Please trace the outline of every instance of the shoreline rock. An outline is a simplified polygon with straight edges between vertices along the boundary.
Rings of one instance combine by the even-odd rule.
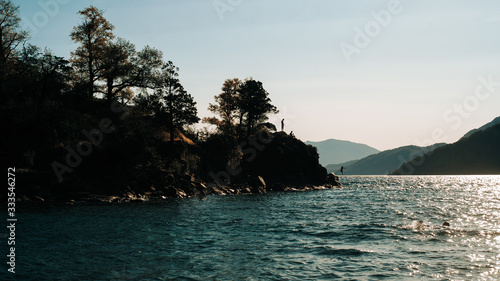
[[[235,184],[223,185],[213,182],[204,182],[193,177],[182,176],[171,174],[166,176],[169,180],[165,182],[163,186],[159,184],[148,187],[138,187],[136,182],[130,182],[120,187],[110,187],[102,192],[95,192],[100,187],[90,188],[92,180],[86,181],[79,177],[75,177],[60,184],[51,182],[49,173],[39,171],[23,170],[17,174],[19,180],[16,191],[16,202],[52,203],[99,202],[136,202],[199,197],[203,199],[207,196],[217,196],[251,194],[263,194],[271,192],[295,192],[332,189],[342,187],[338,177],[334,174],[328,174],[324,184],[299,184],[269,183],[261,176],[249,177],[247,181]]]

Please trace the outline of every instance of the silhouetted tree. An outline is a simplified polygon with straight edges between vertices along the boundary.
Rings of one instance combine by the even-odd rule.
[[[185,91],[178,78],[178,68],[170,61],[164,64],[160,72],[157,77],[157,85],[154,94],[143,94],[137,101],[138,105],[154,115],[155,119],[166,126],[170,135],[170,142],[173,143],[174,139],[175,128],[182,128],[183,126],[193,124],[198,122],[196,103],[191,95]]]
[[[240,118],[239,102],[240,98],[239,92],[242,82],[238,78],[226,79],[222,87],[222,93],[214,97],[215,103],[213,104],[209,104],[208,110],[218,115],[220,119],[216,117],[205,118],[204,122],[217,126],[220,133],[227,134],[236,134],[236,128],[239,124]]]
[[[19,16],[19,7],[12,4],[12,2],[8,0],[0,0],[0,93],[2,102],[6,102],[7,97],[3,95],[6,91],[6,82],[9,80],[8,76],[12,69],[14,63],[18,54],[18,48],[21,43],[25,42],[28,37],[28,33],[20,29],[20,24],[21,20]]]
[[[11,1],[5,0],[0,0],[0,62],[5,65],[9,60],[16,56],[16,50],[18,46],[28,38],[28,32],[20,30],[20,24],[21,20],[19,16],[19,7],[12,4]]]
[[[88,95],[92,100],[94,92],[94,83],[99,77],[99,71],[103,69],[99,65],[103,63],[102,61],[105,55],[105,50],[109,43],[114,37],[112,31],[115,27],[107,21],[103,16],[103,11],[100,10],[93,6],[89,7],[77,13],[83,16],[83,22],[74,28],[70,35],[73,41],[81,44],[72,54],[72,61],[79,71],[85,72],[88,79]]]
[[[119,37],[115,42],[110,42],[103,50],[103,56],[99,78],[105,82],[105,91],[102,91],[105,95],[108,101],[112,100],[117,96],[123,93],[129,93],[131,92],[125,91],[127,88],[137,86],[139,83],[134,74],[134,68],[136,67],[133,62],[133,57],[136,55],[135,46],[131,43]]]
[[[70,71],[69,62],[63,58],[56,56],[48,49],[42,51],[38,48],[32,45],[27,45],[23,50],[22,54],[19,59],[18,68],[23,81],[19,81],[19,85],[31,85],[31,88],[23,92],[31,92],[35,95],[36,103],[35,119],[39,122],[41,118],[43,104],[51,97],[62,94],[66,87]]]
[[[22,85],[26,85],[29,80],[32,87],[23,92],[30,93],[33,104],[34,130],[32,135],[36,140],[36,150],[35,157],[43,148],[43,144],[47,142],[47,134],[46,129],[49,124],[55,122],[53,120],[61,117],[56,105],[61,101],[61,95],[67,90],[67,82],[70,71],[69,62],[63,58],[56,56],[48,49],[41,51],[37,47],[30,46],[31,48],[24,48],[23,55],[21,56],[19,64],[25,64],[24,70],[19,73],[24,73],[23,77],[23,81],[18,84]]]
[[[253,133],[256,128],[268,120],[267,114],[272,113],[278,113],[277,108],[271,104],[271,99],[269,98],[269,94],[263,87],[262,82],[249,79],[242,84],[240,88],[240,97],[239,102],[240,118],[241,120],[240,125],[245,125],[247,136]]]
[[[271,101],[267,92],[263,87],[261,82],[252,79],[248,79],[243,82],[237,78],[225,80],[222,89],[222,93],[214,97],[216,103],[210,104],[208,109],[219,116],[219,118],[215,117],[204,118],[204,122],[217,126],[219,132],[225,135],[243,136],[245,133],[247,137],[259,128],[263,126],[276,131],[275,126],[264,122],[268,120],[267,114],[272,113],[277,113],[278,111],[275,106],[271,104]]]
[[[115,42],[110,42],[104,49],[104,57],[100,66],[100,75],[98,78],[104,82],[101,92],[110,101],[117,97],[121,97],[122,103],[125,99],[130,100],[134,95],[134,90],[155,90],[160,82],[160,74],[164,65],[162,52],[154,48],[147,46],[139,52],[135,51],[135,46],[131,43],[119,37]]]
[[[162,68],[164,64],[162,52],[160,50],[153,48],[149,46],[145,46],[133,59],[134,69],[135,73],[134,74],[138,83],[140,88],[147,89],[154,89],[158,86],[158,81]]]

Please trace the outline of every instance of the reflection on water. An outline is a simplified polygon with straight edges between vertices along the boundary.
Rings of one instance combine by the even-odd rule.
[[[273,193],[262,195],[208,197],[205,201],[192,199],[161,202],[43,207],[39,206],[21,206],[19,213],[19,265],[17,277],[36,280],[123,280],[271,280],[392,279],[396,280],[413,279],[500,280],[500,176],[398,177],[341,177],[345,189],[295,193]]]

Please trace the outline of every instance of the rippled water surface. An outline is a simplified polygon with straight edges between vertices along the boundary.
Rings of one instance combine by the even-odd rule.
[[[19,206],[17,240],[18,253],[17,278],[37,280],[333,280],[406,280],[500,280],[500,176],[465,176],[460,177],[341,177],[344,189],[307,192],[238,196],[212,196],[204,200],[192,199],[142,203],[88,204],[49,207],[33,206]],[[450,222],[450,227],[441,226],[444,221]]]

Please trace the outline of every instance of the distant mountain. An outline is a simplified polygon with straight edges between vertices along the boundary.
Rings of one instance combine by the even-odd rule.
[[[472,130],[465,134],[461,139],[466,138],[479,131],[483,131],[486,129],[498,124],[500,124],[500,117],[497,117],[492,121],[486,124],[479,128],[475,129]]]
[[[426,147],[410,146],[406,146],[384,151],[373,155],[368,156],[360,160],[336,165],[336,169],[332,170],[335,166],[329,165],[326,167],[329,172],[335,172],[336,174],[340,174],[340,167],[344,165],[344,175],[387,175],[393,172],[400,167],[403,163],[437,148],[446,145],[443,143]]]
[[[331,164],[336,164],[358,159],[380,152],[380,151],[374,148],[364,144],[361,144],[348,141],[331,139],[319,142],[314,142],[308,141],[305,143],[317,147],[320,157],[319,162],[324,166]]]
[[[479,130],[467,137],[461,139],[456,143],[447,145],[436,149],[432,153],[403,164],[394,174],[434,175],[456,175],[479,174],[500,174],[500,124],[484,130]]]

